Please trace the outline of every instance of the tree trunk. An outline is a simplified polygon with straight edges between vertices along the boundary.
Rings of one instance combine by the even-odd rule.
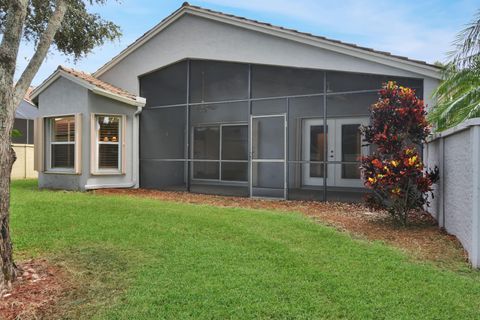
[[[5,117],[1,117],[0,132],[0,267],[2,271],[0,275],[0,294],[9,289],[16,276],[16,267],[13,260],[13,256],[12,243],[10,235],[9,216],[10,194],[10,178],[12,166],[15,160],[15,154],[11,144],[11,133],[13,125],[13,116],[9,115]],[[7,105],[14,103],[9,89],[6,93],[0,94],[0,103]]]

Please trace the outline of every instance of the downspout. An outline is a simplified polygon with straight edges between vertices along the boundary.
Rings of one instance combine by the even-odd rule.
[[[139,142],[140,144],[139,137],[139,117],[143,109],[143,107],[141,106],[137,106],[137,110],[134,114],[133,123],[133,142],[134,140],[133,147],[132,172],[132,176],[134,184],[133,187],[135,188],[139,188],[139,150]]]
[[[143,106],[137,106],[137,110],[133,115],[133,139],[132,137],[133,144],[132,167],[132,181],[124,183],[112,184],[106,184],[86,185],[84,190],[90,190],[110,188],[139,188],[139,116],[143,110]]]

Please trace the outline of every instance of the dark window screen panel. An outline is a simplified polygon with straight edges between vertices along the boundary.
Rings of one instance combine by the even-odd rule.
[[[252,119],[252,141],[253,159],[274,159],[279,160],[284,159],[285,151],[285,128],[284,117],[262,117]]]
[[[248,64],[211,61],[195,60],[191,61],[190,74],[190,102],[194,103],[203,102],[211,102],[231,100],[248,99]]]
[[[280,198],[284,196],[284,163],[256,162],[252,163],[252,174],[253,178],[252,183],[252,195],[262,197],[280,197]]]
[[[248,102],[235,102],[233,103],[209,104],[202,105],[198,105],[190,106],[190,117],[192,125],[203,124],[213,124],[239,122],[243,122],[247,123],[249,118],[249,109]]]
[[[327,96],[327,117],[354,117],[358,116],[369,117],[369,109],[371,105],[377,102],[378,98],[378,94],[374,92],[370,93],[363,93],[347,94],[331,95]]]
[[[229,125],[227,126],[222,126],[222,160],[248,160],[248,125]]]
[[[246,162],[222,162],[221,173],[221,179],[225,181],[247,181],[248,179],[248,163]]]
[[[359,125],[351,124],[347,125],[342,125],[342,140],[341,145],[342,151],[341,153],[343,162],[358,162],[361,154],[361,135],[359,129]],[[359,164],[342,164],[341,172],[342,178],[347,179],[360,179],[360,173]]]
[[[118,169],[119,167],[119,145],[117,144],[99,144],[99,146],[98,165],[99,169]]]
[[[153,109],[146,109],[141,113],[140,138],[140,159],[185,159],[185,142],[186,120],[186,106],[180,106],[178,107],[173,107]]]
[[[32,120],[28,120],[28,138],[27,143],[29,144],[33,144],[34,142],[34,121]]]
[[[195,127],[194,130],[193,155],[193,159],[194,159],[220,160],[220,129],[217,125],[213,127]]]
[[[210,162],[194,161],[192,165],[193,165],[193,178],[195,179],[199,179],[218,180],[219,178],[219,162]]]
[[[399,77],[384,75],[365,74],[329,71],[327,74],[327,93],[338,92],[343,92],[367,90],[380,90],[384,83],[391,81],[396,81],[400,85],[417,89],[421,89],[423,86],[423,80],[421,79]]]
[[[252,115],[266,115],[285,114],[287,111],[287,99],[283,98],[284,99],[270,99],[264,100],[252,101]]]
[[[323,92],[323,71],[291,68],[259,65],[252,65],[252,94],[253,98],[257,98],[274,97],[296,95],[315,94]]]
[[[74,168],[75,146],[74,144],[51,144],[51,167],[54,168],[70,168],[68,169]]]
[[[289,99],[289,110],[288,131],[289,153],[289,160],[302,160],[303,125],[305,119],[317,118],[323,118],[324,114],[323,101],[324,100],[323,96],[316,96],[312,97],[302,97]]]
[[[140,77],[140,96],[146,98],[146,107],[168,105],[185,104],[187,99],[187,61],[182,61]]]
[[[185,173],[186,161],[166,161],[144,160],[140,160],[140,186],[143,188],[172,190],[186,190]]]
[[[29,133],[27,128],[28,124],[28,120],[24,119],[22,119],[17,118],[14,122],[14,127],[18,132],[19,136],[13,136],[12,139],[12,143],[25,144],[29,143],[28,142],[28,137]],[[33,139],[32,142],[33,144]]]

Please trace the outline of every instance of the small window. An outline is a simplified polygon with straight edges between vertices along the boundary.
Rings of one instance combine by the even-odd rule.
[[[123,138],[122,129],[124,116],[116,115],[94,115],[94,133],[96,144],[94,152],[94,169],[95,167],[94,173],[121,173],[122,169],[122,148]]]
[[[56,117],[48,119],[49,133],[49,150],[50,148],[49,157],[49,169],[56,169],[70,171],[75,169],[75,130],[76,128],[74,116],[66,116],[64,117]]]

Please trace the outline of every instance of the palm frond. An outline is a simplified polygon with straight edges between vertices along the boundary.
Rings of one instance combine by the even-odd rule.
[[[480,10],[478,10],[474,17],[473,21],[467,25],[465,29],[460,32],[457,36],[453,44],[455,49],[449,53],[450,57],[457,67],[462,68],[468,67],[473,64],[476,58],[480,53]]]

